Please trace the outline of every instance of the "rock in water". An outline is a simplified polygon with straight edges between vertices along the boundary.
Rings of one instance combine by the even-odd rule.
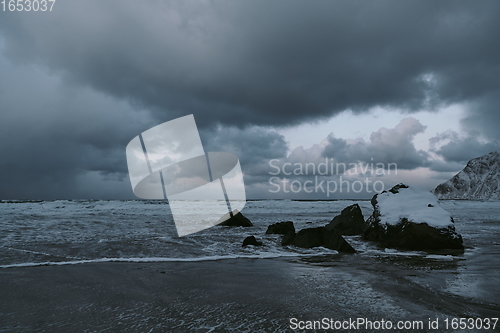
[[[229,213],[223,216],[221,220],[227,219],[226,220],[220,223],[216,223],[217,225],[222,226],[232,226],[230,227],[236,226],[249,227],[253,226],[249,219],[248,219],[244,216],[237,210],[232,211],[233,216],[226,219],[228,217]]]
[[[281,243],[282,246],[292,245],[296,234],[295,233],[294,231],[288,231],[283,237]]]
[[[314,228],[309,228],[300,230],[295,236],[292,244],[295,246],[305,248],[311,248],[316,247],[323,246],[323,239],[324,227],[318,227]]]
[[[463,170],[462,170],[451,179],[446,182],[439,185],[435,188],[434,193],[439,199],[456,199],[479,200],[500,200],[500,150],[477,158],[470,160]]]
[[[248,236],[250,237],[246,237],[243,242],[242,247],[249,246],[247,245],[261,246],[263,245],[262,242],[258,241],[255,237],[256,236]]]
[[[454,222],[449,213],[441,207],[436,196],[424,189],[399,183],[391,189],[375,195],[371,202],[374,208],[374,213],[367,219],[367,227],[363,233],[363,239],[377,242],[386,247],[410,250],[464,250],[462,238],[455,230]]]
[[[291,232],[295,233],[295,228],[293,222],[289,221],[285,221],[287,222],[280,222],[273,224],[269,226],[266,232],[266,234],[281,234],[285,235],[289,232]]]
[[[329,230],[324,227],[317,227],[315,228],[309,228],[301,230],[296,234],[291,243],[293,245],[299,247],[305,248],[309,248],[321,246],[341,252],[352,253],[356,252],[345,239],[341,236],[339,232],[334,230]]]
[[[329,230],[334,230],[338,231],[342,235],[346,235],[350,236],[357,235],[361,235],[365,227],[365,221],[360,207],[358,204],[354,204],[343,209],[340,215],[336,216],[325,228]]]
[[[324,244],[323,246],[330,249],[334,249],[339,252],[350,253],[356,253],[355,249],[343,238],[341,234],[334,230],[329,230],[324,228],[323,240]]]

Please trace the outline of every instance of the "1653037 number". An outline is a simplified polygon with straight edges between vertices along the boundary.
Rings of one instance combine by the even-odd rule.
[[[52,11],[56,0],[3,0],[0,2],[2,11],[19,12],[26,12],[35,11],[33,12],[42,11]]]
[[[444,321],[446,330],[450,329],[455,330],[461,329],[462,330],[487,330],[492,329],[492,330],[496,329],[497,323],[499,320],[499,318],[451,318],[453,319],[446,318]]]

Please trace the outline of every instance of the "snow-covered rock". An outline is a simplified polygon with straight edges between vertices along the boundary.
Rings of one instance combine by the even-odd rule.
[[[441,207],[436,196],[424,189],[414,186],[408,186],[404,184],[398,184],[391,189],[375,195],[371,202],[374,208],[374,212],[367,220],[367,227],[362,234],[364,239],[377,242],[386,247],[413,250],[463,249],[462,237],[456,232],[453,219],[449,213]]]
[[[479,200],[500,200],[500,150],[471,160],[467,164],[465,168],[448,181],[439,185],[435,188],[434,193],[439,199],[456,199]]]

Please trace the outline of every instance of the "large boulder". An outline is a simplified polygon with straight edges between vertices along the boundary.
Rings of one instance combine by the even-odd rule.
[[[346,235],[350,236],[357,235],[361,235],[365,227],[365,221],[360,207],[358,204],[354,204],[343,209],[340,215],[336,216],[325,228],[338,231],[342,235]]]
[[[354,253],[356,252],[344,238],[337,231],[333,230],[329,230],[324,227],[317,227],[315,228],[309,228],[301,230],[294,236],[292,242],[291,240],[291,245],[304,248],[311,248],[320,246],[339,251],[339,252]]]
[[[249,227],[253,226],[253,225],[250,220],[241,214],[238,210],[234,210],[231,217],[229,213],[225,215],[220,219],[224,221],[216,224],[222,226],[227,226],[236,227],[240,226],[245,227]]]
[[[462,237],[456,232],[453,219],[449,213],[441,207],[435,195],[418,187],[399,184],[389,190],[375,195],[371,202],[374,208],[374,212],[367,220],[367,226],[363,233],[363,239],[377,242],[386,247],[410,250],[440,250],[445,252],[451,250],[450,252],[464,251]]]
[[[295,233],[294,231],[290,231],[285,234],[284,235],[282,239],[281,244],[283,246],[292,245],[296,234]]]
[[[311,248],[316,247],[323,246],[323,239],[324,227],[317,227],[315,228],[308,228],[300,230],[295,236],[293,240],[292,245],[299,247],[306,248]]]
[[[291,232],[295,233],[295,228],[293,222],[289,221],[284,221],[286,222],[280,222],[273,224],[269,226],[268,227],[266,234],[281,234],[285,235],[289,232]]]
[[[263,243],[259,241],[252,235],[253,236],[249,236],[244,239],[242,246],[243,247],[250,245],[257,246],[262,246],[263,244]]]

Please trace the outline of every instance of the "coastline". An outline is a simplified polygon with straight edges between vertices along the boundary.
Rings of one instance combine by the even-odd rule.
[[[104,331],[137,332],[292,332],[289,319],[318,320],[329,318],[340,320],[362,317],[372,320],[421,320],[427,322],[428,318],[446,318],[469,315],[492,317],[500,311],[500,304],[477,301],[451,294],[441,288],[445,274],[453,274],[455,262],[438,262],[439,271],[428,271],[403,267],[396,262],[373,261],[356,256],[331,255],[319,257],[289,259],[231,259],[195,262],[162,262],[136,263],[110,262],[55,266],[15,267],[0,269],[0,314],[0,332],[99,332]]]

